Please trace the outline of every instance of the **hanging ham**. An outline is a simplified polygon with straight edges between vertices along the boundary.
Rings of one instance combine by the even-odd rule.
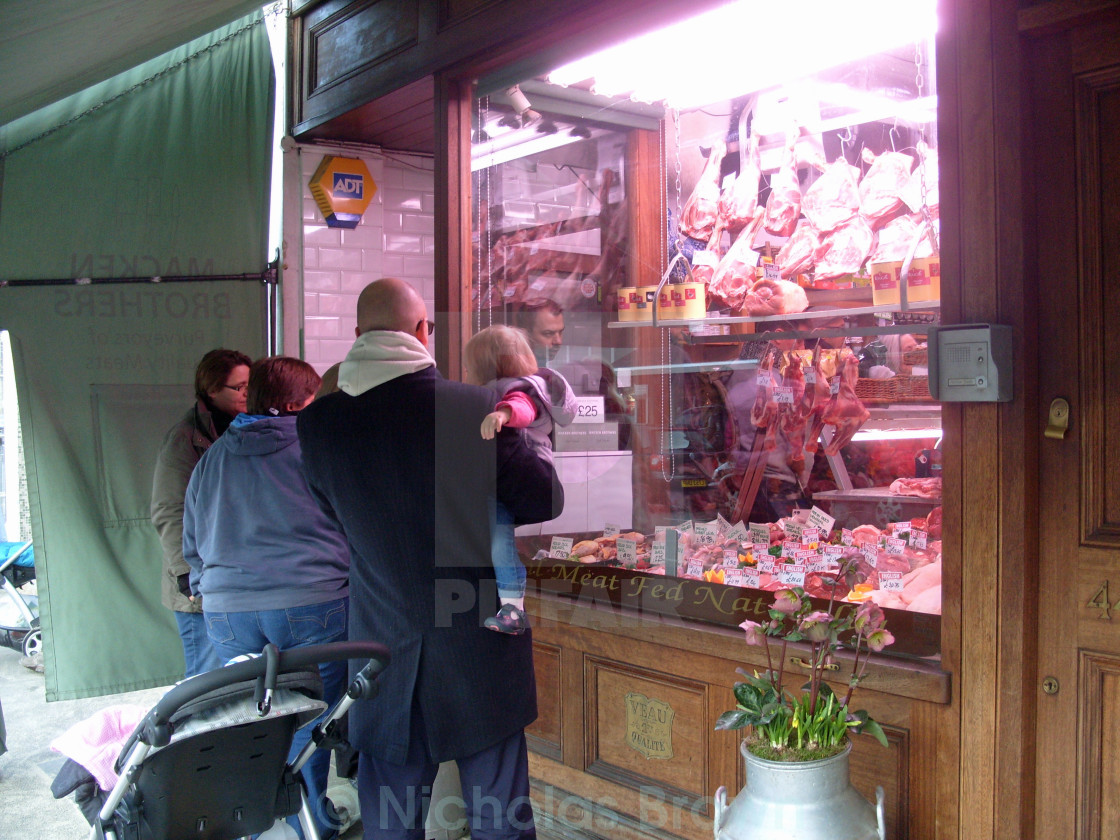
[[[821,419],[827,424],[833,425],[835,429],[832,439],[824,449],[825,455],[835,455],[848,444],[859,429],[870,417],[870,413],[855,394],[855,387],[859,377],[859,361],[853,353],[846,358],[840,372],[839,390]]]
[[[779,169],[770,179],[771,192],[767,202],[763,226],[766,231],[777,236],[788,237],[795,230],[801,211],[801,191],[796,169],[795,146],[797,135],[792,133],[788,137],[783,161]]]
[[[862,152],[864,162],[870,164],[870,168],[859,183],[859,210],[862,217],[874,229],[884,225],[904,208],[902,194],[910,180],[914,160],[910,155],[900,152],[886,152],[877,156],[869,149],[865,147]]]
[[[818,167],[823,166],[823,173],[804,194],[801,204],[802,212],[820,234],[830,232],[855,216],[859,209],[858,181],[860,174],[859,169],[851,165],[842,157],[831,164],[824,165],[818,162]]]
[[[932,218],[938,218],[939,200],[939,169],[937,152],[924,141],[919,141],[917,145],[918,153],[918,164],[910,175],[908,182],[902,193],[902,197],[908,208],[915,213],[920,212],[924,203],[929,210]]]
[[[871,229],[860,216],[856,216],[821,238],[818,246],[813,255],[815,280],[829,280],[848,274],[858,273],[871,252],[874,240],[874,235]]]
[[[706,164],[696,185],[684,208],[681,212],[680,229],[682,233],[695,239],[706,240],[710,238],[716,223],[719,210],[720,190],[719,179],[723,159],[726,153],[726,144],[717,140],[713,145]]]
[[[757,136],[752,135],[748,144],[746,153],[742,155],[740,172],[728,187],[720,196],[718,204],[718,216],[709,245],[709,250],[718,250],[723,230],[727,230],[731,235],[733,240],[753,221],[758,204],[759,185],[761,177],[760,155]]]
[[[787,279],[798,273],[807,272],[813,267],[813,255],[819,245],[819,235],[811,223],[803,217],[797,224],[790,237],[780,250],[775,260],[780,269],[781,278]]]
[[[802,312],[809,307],[806,293],[798,284],[787,281],[764,278],[754,283],[743,300],[742,310],[746,315],[758,317]]]
[[[739,310],[748,291],[757,279],[756,269],[758,262],[758,254],[751,247],[754,236],[761,225],[764,210],[756,205],[754,217],[749,225],[738,237],[718,264],[708,288],[710,294],[724,302],[733,311]]]

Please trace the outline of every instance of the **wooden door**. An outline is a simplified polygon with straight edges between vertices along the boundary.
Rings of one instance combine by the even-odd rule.
[[[1038,668],[1035,681],[1023,690],[1036,692],[1035,838],[1120,838],[1120,443],[1120,10],[1113,10],[1044,35],[1023,37],[1028,148],[1033,150],[1026,177],[1026,281],[1037,270],[1039,327],[1039,563]],[[1062,440],[1043,436],[1052,399],[1066,398],[1072,406],[1070,428]]]

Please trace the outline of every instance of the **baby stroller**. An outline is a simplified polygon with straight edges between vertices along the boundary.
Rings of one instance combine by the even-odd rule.
[[[186,679],[168,691],[138,725],[116,759],[119,781],[106,796],[92,823],[91,840],[229,840],[264,832],[278,819],[298,813],[306,840],[319,838],[299,772],[315,749],[338,747],[337,723],[355,701],[376,695],[376,678],[391,659],[385,646],[370,642],[340,642],[282,651],[269,644],[261,655]],[[293,763],[286,762],[296,728],[317,718],[325,707],[317,664],[348,659],[368,660]]]
[[[32,541],[22,543],[6,542],[0,543],[0,584],[10,603],[0,603],[0,643],[21,652],[28,657],[41,653],[42,644],[37,595],[21,593],[20,588],[35,578],[34,555]]]

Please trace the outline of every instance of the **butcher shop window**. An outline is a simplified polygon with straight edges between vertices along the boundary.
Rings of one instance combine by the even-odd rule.
[[[734,3],[512,84],[480,81],[472,125],[473,327],[515,323],[525,301],[551,298],[564,313],[563,343],[538,358],[564,375],[589,409],[589,421],[556,430],[556,456],[568,503],[559,520],[518,530],[526,554],[554,549],[551,536],[571,537],[574,559],[749,588],[774,588],[774,565],[799,567],[792,574],[811,594],[824,596],[833,543],[867,558],[860,584],[839,594],[851,600],[873,599],[889,609],[939,615],[941,411],[929,394],[925,336],[941,312],[934,3],[871,3]],[[657,546],[667,528],[677,532],[675,558]],[[696,44],[704,44],[704,63],[683,59]],[[744,31],[759,48],[743,50]]]

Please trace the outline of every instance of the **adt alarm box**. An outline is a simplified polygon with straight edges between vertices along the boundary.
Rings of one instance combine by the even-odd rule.
[[[929,387],[931,395],[935,400],[946,402],[968,401],[991,402],[1012,401],[1012,362],[1011,327],[1005,325],[966,324],[929,328]]]

